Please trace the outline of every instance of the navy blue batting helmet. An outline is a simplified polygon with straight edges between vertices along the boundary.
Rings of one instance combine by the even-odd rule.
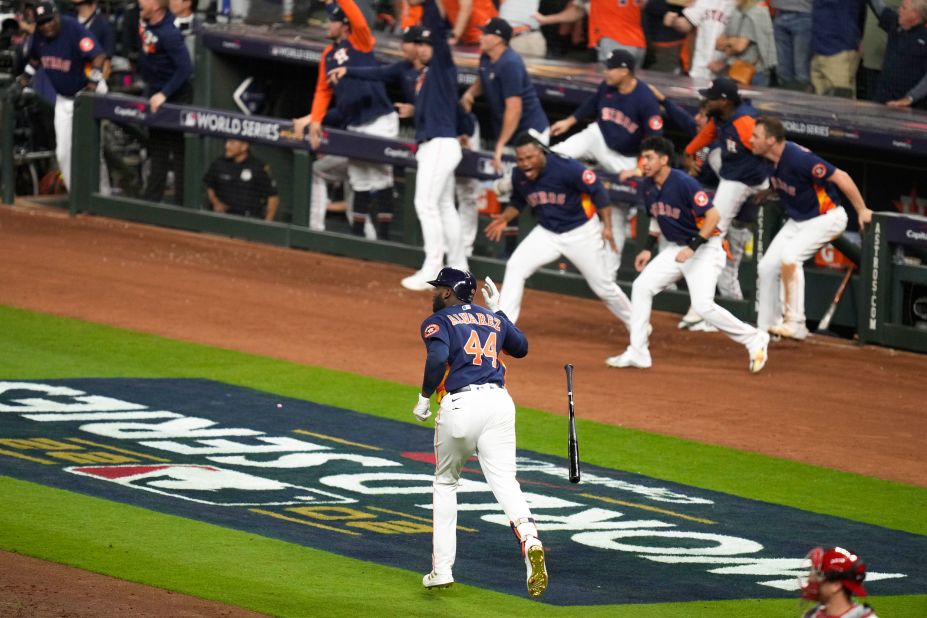
[[[434,286],[443,286],[451,288],[457,298],[462,301],[467,303],[471,303],[476,289],[476,281],[471,273],[448,267],[446,267],[441,270],[436,278],[428,283]]]

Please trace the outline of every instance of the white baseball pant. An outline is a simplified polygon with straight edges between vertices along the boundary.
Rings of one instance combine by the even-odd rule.
[[[726,180],[722,178],[715,193],[713,204],[720,214],[720,220],[717,227],[723,238],[727,233],[733,220],[746,200],[769,186],[769,180],[764,180],[761,184],[752,186],[738,181]]]
[[[353,159],[349,159],[347,171],[349,181],[354,191],[374,191],[393,187],[393,165],[372,163]],[[349,125],[346,129],[356,132],[386,138],[396,138],[399,133],[399,118],[397,112],[391,112],[362,125]]]
[[[827,243],[841,235],[846,229],[848,217],[846,212],[841,206],[811,219],[803,221],[788,220],[774,237],[758,266],[758,329],[765,331],[784,322],[805,324],[804,302],[805,288],[802,264]],[[781,273],[783,265],[793,265],[795,271],[785,295],[787,302],[783,312],[783,304],[781,296]]]
[[[418,163],[414,201],[415,208],[422,230],[425,258],[419,273],[424,277],[433,278],[445,264],[451,267],[466,271],[468,267],[462,242],[460,218],[454,203],[454,185],[455,171],[462,158],[461,146],[455,137],[432,139],[419,145],[416,155]]]
[[[476,452],[484,476],[498,502],[511,522],[517,522],[517,532],[520,538],[539,535],[535,524],[526,520],[532,517],[529,507],[516,478],[515,406],[507,391],[494,385],[480,385],[469,391],[445,396],[442,400],[436,419],[434,444],[436,460],[436,468],[433,489],[433,571],[439,574],[451,574],[456,554],[457,494],[461,470],[469,458]]]
[[[467,258],[471,258],[478,230],[479,211],[485,204],[484,195],[485,191],[482,182],[478,179],[474,178],[458,177],[455,182],[455,191],[461,227],[461,240],[463,244],[464,253]],[[478,148],[480,144],[480,129],[479,122],[474,122],[474,131],[469,137],[471,148]]]
[[[671,243],[654,257],[634,281],[632,289],[631,331],[629,349],[636,358],[650,358],[647,328],[650,322],[653,297],[681,278],[685,278],[693,309],[707,322],[752,352],[763,343],[763,332],[743,322],[714,302],[714,293],[718,275],[724,267],[726,256],[719,237],[713,237],[709,242],[701,246],[692,257],[682,263],[676,262],[676,256],[685,245]]]
[[[578,269],[593,292],[606,303],[608,309],[626,325],[630,325],[631,303],[627,296],[609,275],[606,253],[611,251],[602,238],[602,224],[597,215],[575,229],[559,234],[536,225],[524,240],[520,243],[507,262],[500,298],[500,307],[514,324],[518,319],[526,280],[544,265],[564,256]]]
[[[625,156],[609,148],[597,123],[593,122],[582,131],[555,145],[551,148],[553,152],[576,159],[593,161],[597,166],[610,173],[617,174],[623,171],[637,168],[637,157]],[[630,209],[625,205],[617,205],[612,212],[612,233],[618,249],[616,254],[609,246],[606,251],[608,269],[614,279],[620,266],[621,256],[627,237],[627,225]]]
[[[717,287],[721,297],[737,300],[744,300],[739,280],[739,270],[745,250],[746,244],[752,236],[752,231],[746,227],[731,226],[728,230],[727,237],[729,251],[730,255],[727,257],[725,266],[718,278]]]
[[[353,198],[354,192],[347,180],[348,174],[348,158],[332,155],[325,155],[313,161],[310,200],[309,229],[316,231],[325,231],[325,220],[329,199],[327,183],[332,182],[339,182],[343,183],[345,203],[347,207],[345,214],[349,224],[353,217]],[[364,229],[366,239],[373,240],[377,239],[375,227],[368,216]]]
[[[56,147],[55,153],[61,175],[67,190],[71,191],[72,158],[74,99],[58,94],[55,99],[54,118],[53,122],[55,131]],[[106,195],[111,194],[111,190],[107,168],[103,159],[102,146],[100,152],[100,185],[97,189]],[[106,94],[108,90],[105,82],[99,82],[96,93]]]

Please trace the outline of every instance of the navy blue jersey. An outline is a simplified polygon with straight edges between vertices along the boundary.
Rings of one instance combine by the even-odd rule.
[[[693,157],[701,149],[718,141],[721,148],[721,162],[720,177],[725,180],[736,181],[751,186],[761,185],[768,176],[768,161],[753,154],[750,146],[750,142],[757,114],[756,110],[747,103],[741,103],[734,111],[733,115],[728,120],[717,117],[711,118],[708,123],[688,145],[684,151]]]
[[[638,78],[635,88],[629,94],[623,94],[616,88],[608,85],[603,81],[599,86],[595,94],[588,98],[572,115],[579,121],[594,116],[607,145],[610,149],[623,155],[637,157],[640,143],[646,137],[662,135],[663,124],[659,102],[644,82]]]
[[[347,125],[362,125],[394,111],[383,83],[355,80],[349,77],[339,81],[333,88],[334,103]],[[339,67],[371,67],[380,66],[372,51],[361,51],[353,45],[350,38],[345,39],[331,46],[327,53],[323,53],[325,74]]]
[[[452,392],[465,386],[492,383],[505,385],[505,366],[500,356],[504,352],[522,356],[527,347],[527,340],[523,333],[501,313],[495,313],[476,305],[465,304],[443,308],[423,321],[420,332],[427,347],[429,340],[440,340],[448,346],[449,356],[444,379],[438,388],[439,398],[445,392]]]
[[[92,33],[100,45],[106,57],[110,60],[113,56],[115,51],[115,31],[112,24],[109,21],[106,16],[95,10],[83,25]]]
[[[594,172],[576,161],[553,154],[548,154],[546,166],[535,181],[529,180],[520,169],[514,168],[512,177],[513,189],[511,205],[521,211],[528,205],[537,215],[539,225],[550,231],[557,233],[564,233],[576,228],[585,223],[596,214],[596,209],[609,206],[609,199],[606,191]]]
[[[886,7],[879,16],[879,25],[888,35],[885,57],[874,100],[881,103],[901,99],[909,95],[927,73],[927,25],[922,24],[903,31],[899,26],[898,11]],[[927,108],[927,99],[914,100],[913,108]]]
[[[29,59],[39,61],[55,90],[60,95],[72,97],[85,88],[88,82],[87,78],[89,63],[97,56],[103,55],[103,51],[98,42],[89,31],[72,17],[62,15],[60,19],[60,31],[54,39],[46,39],[37,28],[32,36],[33,42],[29,47]]]
[[[141,75],[146,85],[145,93],[147,97],[160,92],[169,100],[188,85],[193,73],[192,61],[182,35],[174,24],[174,16],[168,10],[163,19],[153,25],[143,20],[139,21],[139,34],[141,43],[138,64]]]
[[[520,97],[522,101],[522,112],[517,129],[512,137],[533,128],[542,133],[549,128],[549,122],[542,108],[535,88],[528,74],[523,60],[513,49],[506,49],[500,57],[493,63],[487,54],[481,54],[479,62],[479,75],[483,92],[489,107],[495,136],[502,130],[506,99],[512,97]]]
[[[786,213],[791,219],[799,221],[807,220],[825,213],[838,206],[839,200],[837,188],[827,180],[833,175],[837,168],[811,151],[792,142],[786,142],[782,155],[770,178],[772,186],[776,189]]]
[[[430,32],[433,49],[432,59],[420,75],[416,88],[415,111],[416,141],[420,143],[439,137],[456,137],[456,115],[453,111],[457,105],[457,70],[447,41],[448,29],[446,20],[441,14],[434,0],[425,0],[422,18],[422,28]]]
[[[817,55],[830,56],[846,51],[858,49],[862,34],[862,14],[865,9],[866,4],[865,0],[814,0],[812,12],[812,54]]]
[[[389,64],[374,66],[349,66],[346,75],[358,81],[398,82],[406,102],[414,104],[416,96],[416,86],[421,73],[410,61],[402,60]]]
[[[699,234],[699,230],[705,215],[713,206],[711,195],[691,176],[677,169],[672,169],[662,186],[658,187],[652,178],[645,178],[642,185],[644,201],[651,217],[655,218],[664,237],[670,241],[679,244],[686,244],[690,239]],[[712,235],[718,234],[716,229]]]

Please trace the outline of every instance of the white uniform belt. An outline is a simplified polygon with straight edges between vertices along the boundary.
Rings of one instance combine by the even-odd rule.
[[[485,383],[487,384],[467,385],[455,390],[450,392],[451,395],[457,394],[463,392],[486,390],[499,389],[504,388],[500,385],[495,383]]]

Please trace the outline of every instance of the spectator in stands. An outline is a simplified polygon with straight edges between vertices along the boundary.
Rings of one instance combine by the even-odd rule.
[[[269,166],[250,153],[250,143],[229,138],[225,143],[225,154],[211,164],[204,178],[208,197],[212,209],[217,212],[250,217],[258,217],[268,221],[274,221],[279,203],[279,199],[276,184],[271,175]]]
[[[170,0],[169,5],[170,10],[174,17],[174,24],[183,36],[185,44],[191,57],[191,60],[195,62],[195,47],[196,35],[199,31],[201,27],[201,19],[196,14],[198,4],[198,0]]]
[[[869,0],[869,5],[879,18],[879,26],[889,34],[884,61],[875,100],[893,107],[914,107],[927,110],[927,23],[927,0],[904,0],[897,11],[886,7],[882,0]]]
[[[712,61],[724,59],[724,54],[716,49],[717,39],[723,35],[725,27],[734,9],[734,0],[697,0],[683,10],[682,14],[666,12],[664,24],[686,34],[696,30],[694,52],[689,74],[694,80],[709,80],[714,76],[708,66]]]
[[[459,43],[470,45],[479,43],[481,35],[480,28],[490,19],[498,15],[495,3],[491,0],[443,0],[442,5],[451,28],[449,42],[452,46]],[[407,0],[403,0],[400,4],[400,24],[403,29],[421,23],[422,17],[421,2],[411,3]]]
[[[542,25],[576,22],[582,19],[584,14],[588,14],[588,46],[596,49],[599,62],[605,62],[615,49],[623,49],[631,54],[635,66],[639,66],[643,63],[646,52],[646,42],[643,30],[640,2],[616,2],[612,0],[575,0],[559,13],[548,15],[535,14],[534,18]]]
[[[860,63],[861,22],[865,8],[864,0],[815,0],[812,12],[812,43],[811,80],[814,90],[817,94],[850,98],[856,98],[856,74]]]
[[[686,72],[688,68],[684,60],[686,49],[687,36],[674,28],[668,26],[664,24],[665,17],[670,10],[667,0],[649,0],[644,7],[643,18],[643,27],[647,44],[647,54],[642,68],[650,70],[679,74]]]
[[[725,58],[711,62],[708,67],[716,74],[725,74],[744,86],[749,85],[768,86],[770,82],[770,71],[777,66],[777,56],[772,23],[768,7],[755,0],[736,0],[735,9],[732,13],[722,36],[717,39],[716,49],[724,53]]]
[[[875,100],[876,93],[885,55],[887,40],[887,33],[879,27],[879,17],[872,11],[867,10],[863,33],[862,67],[858,76],[860,81],[858,88],[860,97],[867,100]],[[890,8],[896,9],[901,5],[901,0],[884,0],[884,4]]]
[[[773,24],[777,55],[776,73],[779,87],[807,91],[810,87],[810,72],[812,29],[812,0],[770,0],[770,4],[775,11]]]
[[[503,0],[499,9],[499,16],[512,26],[513,32],[510,47],[522,57],[532,57],[545,58],[547,51],[547,42],[540,28],[540,24],[534,16],[539,10],[540,0]]]
[[[145,84],[145,95],[149,100],[151,112],[155,113],[166,102],[179,104],[192,103],[193,91],[191,81],[193,69],[191,59],[180,32],[174,24],[173,16],[168,9],[168,0],[139,0],[140,19],[139,26],[140,47],[139,54],[139,69]],[[152,127],[149,131],[148,151],[151,167],[143,195],[144,199],[158,202],[163,199],[168,172],[172,169],[174,176],[173,203],[183,204],[184,180],[184,136],[178,131],[156,129]]]

